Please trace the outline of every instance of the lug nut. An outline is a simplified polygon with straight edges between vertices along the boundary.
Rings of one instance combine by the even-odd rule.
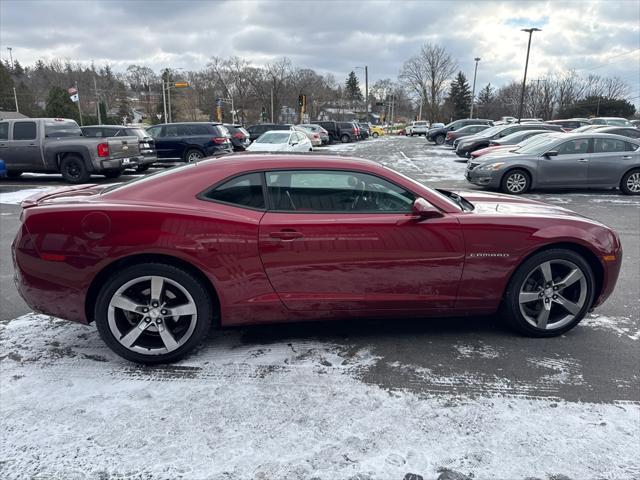
[[[553,299],[557,299],[559,297],[557,295],[553,295]]]
[[[154,308],[158,306],[158,302],[154,302],[156,301],[152,302],[152,305]]]
[[[557,291],[559,287],[558,286],[554,286],[553,289]]]
[[[162,315],[166,315],[167,314],[167,310],[163,309],[162,308],[161,313]]]
[[[145,317],[144,320],[147,324],[148,323],[151,321],[150,317]]]
[[[545,298],[545,303],[549,303],[549,298]]]
[[[156,324],[160,325],[162,322],[162,320],[161,319],[157,319],[156,322]]]
[[[143,313],[147,313],[149,310],[150,309],[146,307],[142,309]]]

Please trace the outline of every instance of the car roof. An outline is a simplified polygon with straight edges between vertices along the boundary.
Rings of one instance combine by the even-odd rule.
[[[314,154],[286,153],[278,152],[270,153],[243,153],[210,159],[200,160],[198,163],[204,166],[209,165],[250,165],[256,169],[302,168],[311,168],[316,167],[324,169],[329,168],[334,168],[343,169],[363,167],[370,168],[373,166],[382,167],[379,163],[374,161],[360,158],[325,154]]]

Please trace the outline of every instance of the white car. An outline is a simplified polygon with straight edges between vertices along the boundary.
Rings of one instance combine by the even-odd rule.
[[[312,151],[313,147],[307,136],[302,132],[293,130],[285,131],[272,130],[264,133],[253,142],[246,150],[253,152],[305,152]]]
[[[417,135],[426,135],[427,131],[429,128],[429,122],[425,121],[414,121],[405,128],[406,135],[412,136]]]
[[[319,133],[313,131],[309,128],[304,127],[300,125],[296,125],[291,128],[296,131],[301,132],[306,135],[309,140],[312,144],[312,146],[322,146],[322,141]]]

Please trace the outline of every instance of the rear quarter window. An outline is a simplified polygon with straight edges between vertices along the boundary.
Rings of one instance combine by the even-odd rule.
[[[207,191],[200,196],[201,199],[224,203],[246,208],[257,209],[265,209],[265,204],[261,173],[250,173],[233,178]]]

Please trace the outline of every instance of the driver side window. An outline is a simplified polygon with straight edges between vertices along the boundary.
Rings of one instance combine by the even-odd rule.
[[[274,210],[296,212],[314,212],[318,213],[329,212],[352,213],[372,212],[383,213],[410,213],[415,195],[394,184],[376,176],[358,172],[336,171],[279,171],[277,172],[267,172],[266,176],[271,205]]]
[[[577,139],[562,143],[562,144],[557,147],[558,155],[584,154],[588,152],[588,139]]]

